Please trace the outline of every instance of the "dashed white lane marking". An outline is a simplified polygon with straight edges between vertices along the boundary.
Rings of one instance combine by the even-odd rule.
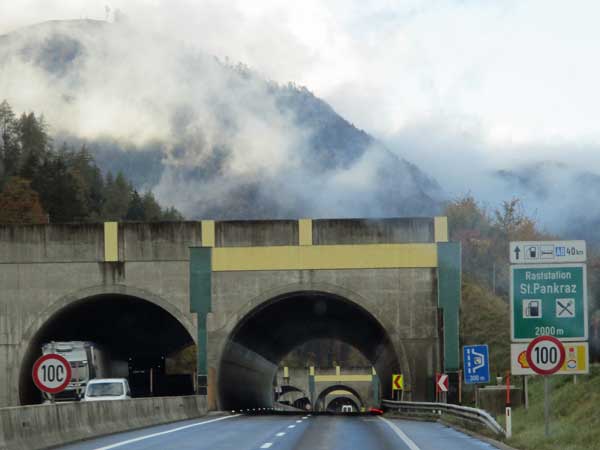
[[[294,428],[297,426],[295,425],[289,425],[288,428]]]
[[[172,433],[186,429],[220,421],[240,416],[240,414],[236,414],[238,415],[227,416],[214,419],[206,421],[183,426],[176,428],[135,438],[113,444],[106,446],[100,447],[93,450],[107,450],[119,447],[133,443],[141,441],[155,437]]]
[[[302,421],[300,420],[296,420],[296,423],[302,423]]]
[[[380,416],[377,417],[384,421],[396,434],[407,446],[411,450],[421,450],[399,427],[392,422]]]
[[[262,444],[260,448],[270,448],[273,444],[270,442],[266,442],[268,443],[264,443],[263,446]]]
[[[308,416],[306,416],[301,419],[303,420],[308,419]]]
[[[275,435],[279,437],[286,435],[285,434],[287,433],[283,432],[280,432]]]

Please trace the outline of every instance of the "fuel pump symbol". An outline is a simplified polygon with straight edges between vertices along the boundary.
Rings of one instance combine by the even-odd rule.
[[[542,318],[541,300],[537,299],[524,299],[523,302],[523,318]]]
[[[538,250],[536,246],[529,246],[527,249],[527,257],[530,259],[537,259],[538,257]]]

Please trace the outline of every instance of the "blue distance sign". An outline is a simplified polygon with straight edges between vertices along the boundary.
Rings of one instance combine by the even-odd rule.
[[[463,362],[465,383],[469,384],[490,383],[489,356],[488,345],[472,345],[463,347]]]

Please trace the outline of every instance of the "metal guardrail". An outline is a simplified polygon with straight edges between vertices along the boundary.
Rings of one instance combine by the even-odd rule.
[[[382,403],[386,408],[393,409],[404,413],[411,414],[416,413],[438,415],[445,413],[482,424],[498,435],[505,435],[505,431],[491,415],[485,411],[480,409],[444,403],[420,402],[411,402],[401,401],[383,400]]]

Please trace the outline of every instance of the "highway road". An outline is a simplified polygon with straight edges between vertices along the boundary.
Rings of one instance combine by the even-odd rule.
[[[254,416],[233,415],[229,416],[209,417],[112,435],[61,447],[61,450],[213,450],[256,450],[270,448],[280,450],[438,450],[491,450],[495,447],[437,423],[410,421],[372,416],[314,416],[274,415]]]

